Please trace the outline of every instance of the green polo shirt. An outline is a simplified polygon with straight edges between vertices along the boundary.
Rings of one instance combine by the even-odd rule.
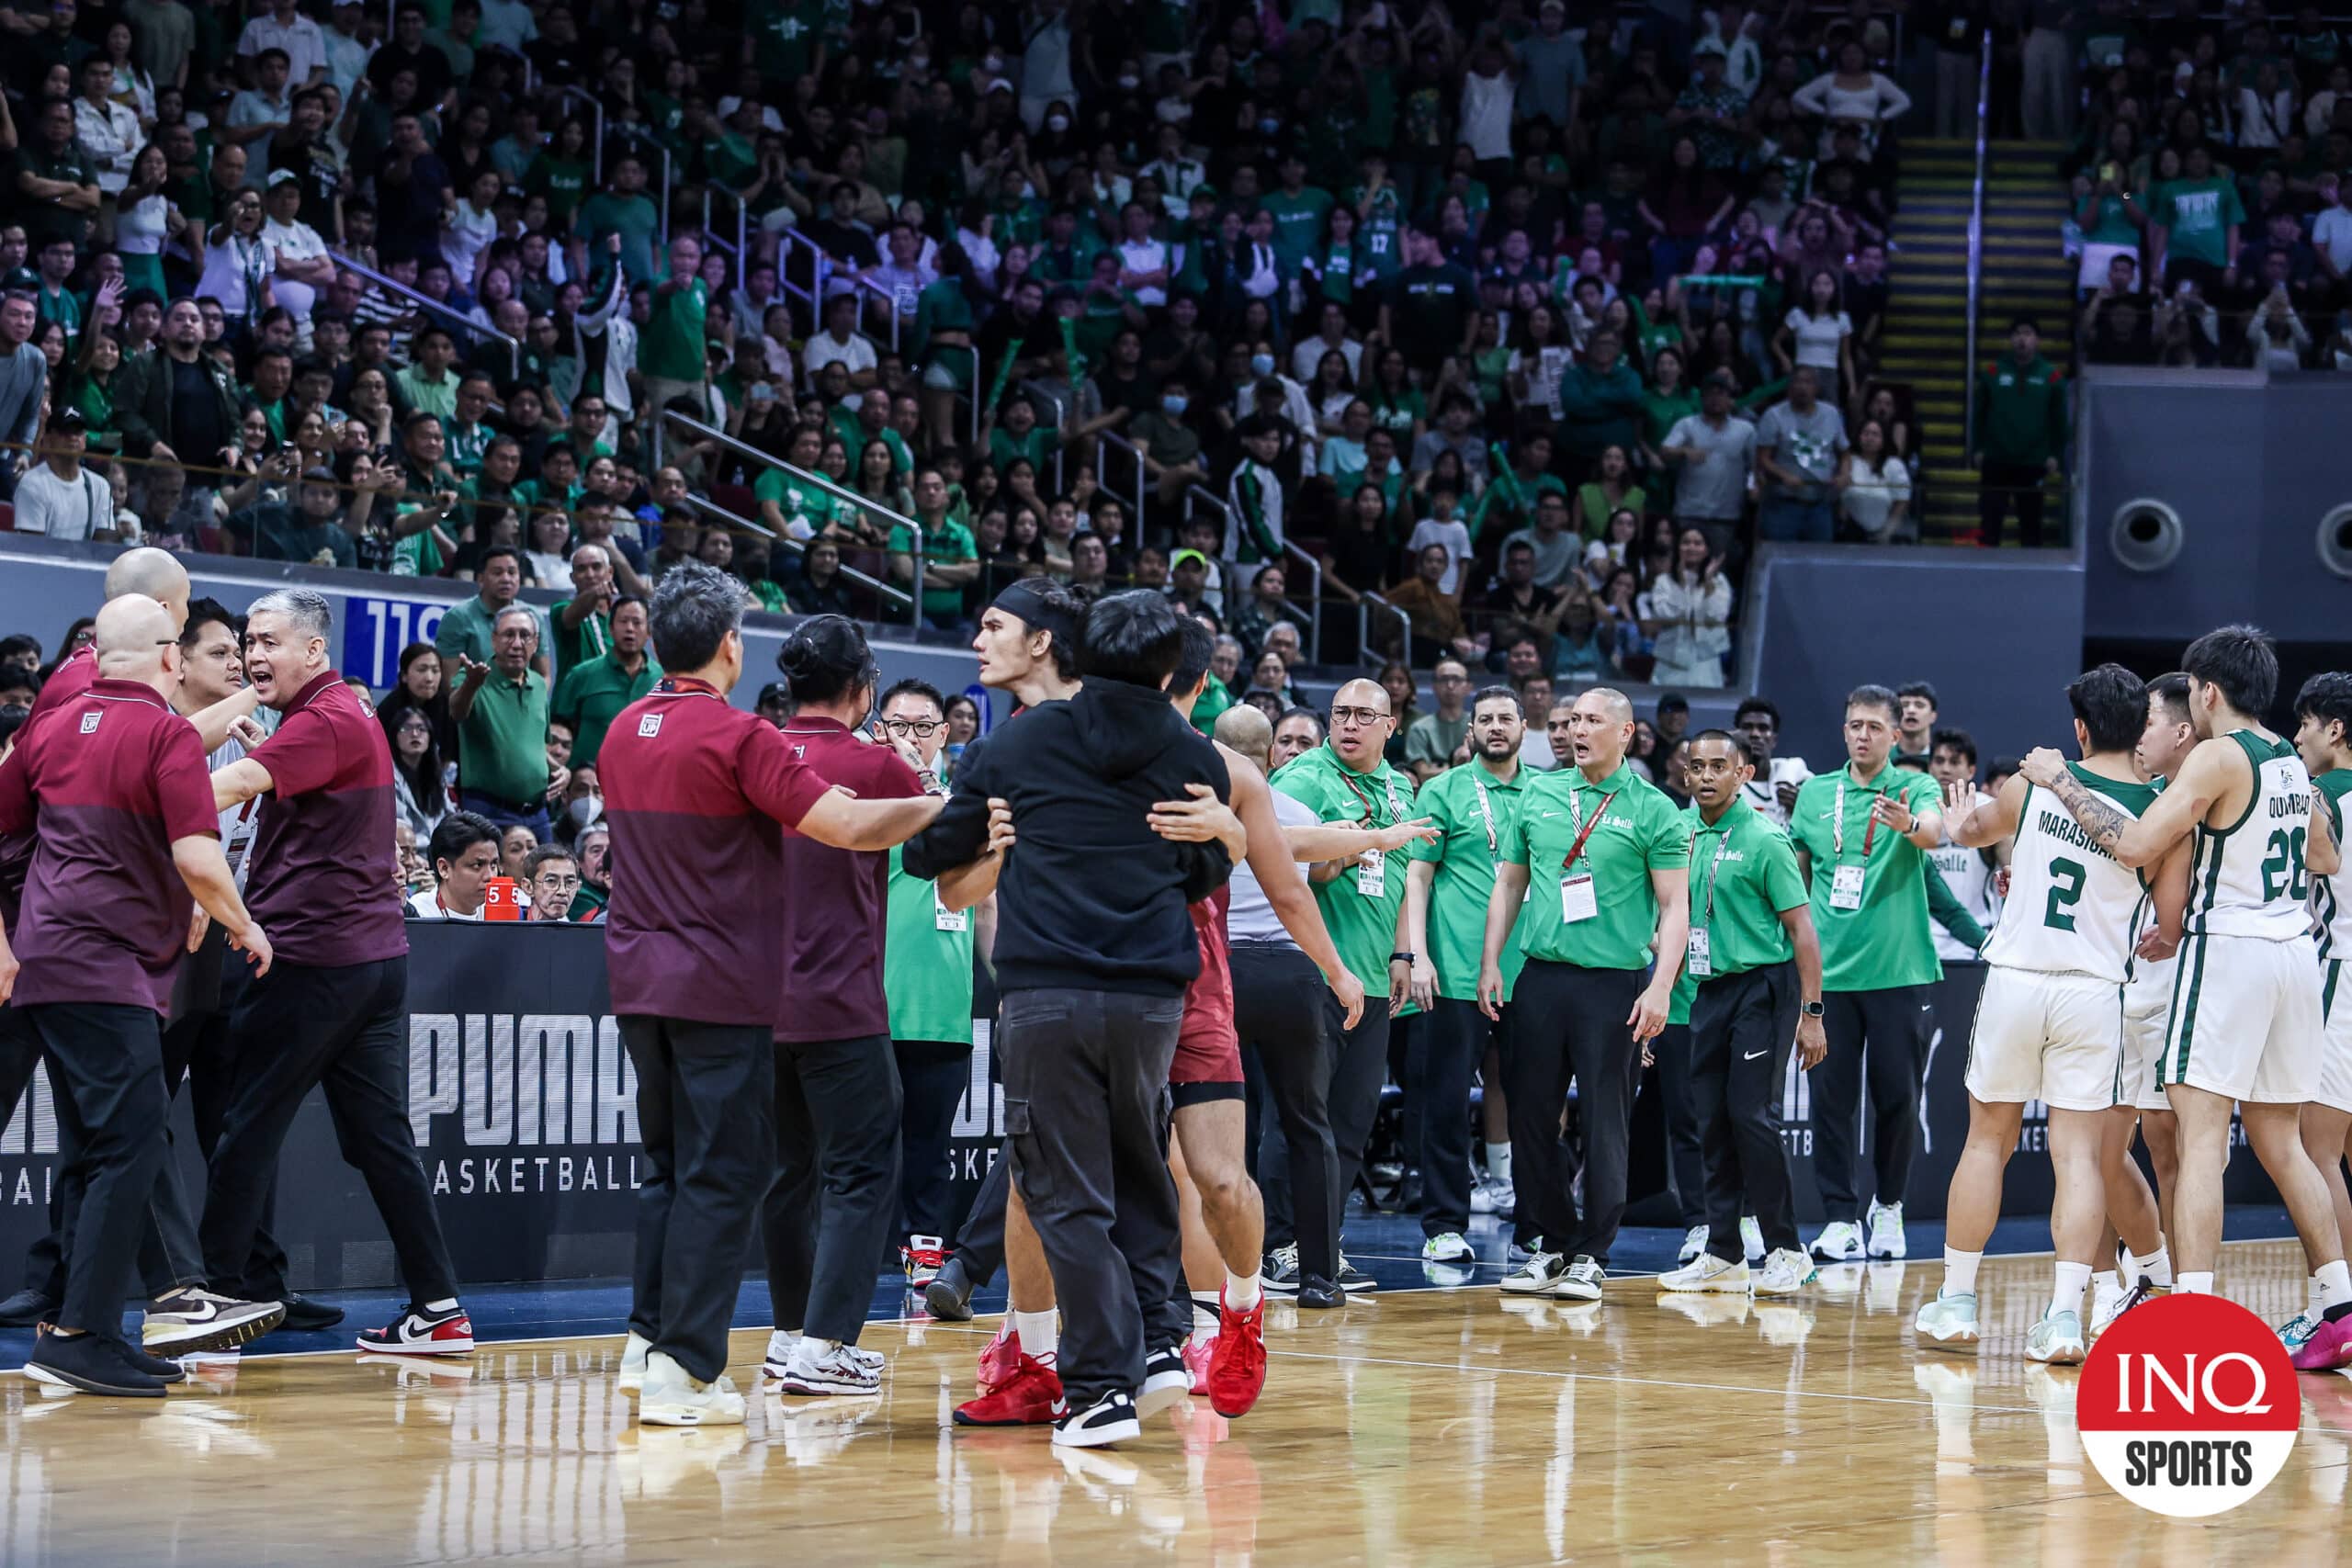
[[[894,846],[889,852],[884,987],[892,1039],[971,1044],[973,989],[973,909],[958,916],[944,914],[935,882],[909,875],[902,869],[902,849]],[[940,929],[960,920],[960,930]]]
[[[846,508],[829,492],[797,479],[781,468],[770,468],[763,469],[752,487],[756,500],[775,502],[788,524],[796,518],[804,524],[811,534],[822,533]]]
[[[1354,866],[1314,888],[1320,911],[1343,964],[1372,995],[1387,995],[1389,954],[1398,950],[1396,933],[1407,868],[1402,857],[1368,857],[1377,864]],[[1381,761],[1372,772],[1361,773],[1347,766],[1327,742],[1285,764],[1272,777],[1273,787],[1311,807],[1323,823],[1379,828],[1409,819],[1415,811],[1412,779]]]
[[[491,662],[493,647],[492,631],[497,612],[486,607],[478,593],[447,609],[433,637],[435,651],[444,658],[465,656],[484,663]],[[555,643],[545,608],[516,599],[500,609],[518,606],[532,610],[539,620],[539,653],[548,655]]]
[[[1786,833],[1736,795],[1714,826],[1707,826],[1695,805],[1684,813],[1686,831],[1693,835],[1690,855],[1691,928],[1708,932],[1710,978],[1730,976],[1791,960],[1794,946],[1780,916],[1806,904],[1809,898]]]
[[[478,691],[469,715],[459,725],[459,789],[480,792],[517,806],[543,799],[550,777],[545,742],[549,715],[549,690],[545,679],[527,668],[521,682],[510,681],[494,670]]]
[[[613,646],[609,615],[602,610],[583,617],[573,628],[565,628],[560,614],[572,601],[567,599],[548,608],[548,630],[555,640],[552,651],[553,670],[559,689],[559,716],[560,716],[560,685],[565,677],[575,669],[607,653]]]
[[[1508,784],[1497,779],[1482,762],[1475,761],[1448,769],[1425,783],[1413,807],[1442,830],[1435,842],[1416,842],[1408,850],[1410,860],[1435,864],[1425,923],[1427,956],[1437,973],[1437,994],[1451,1000],[1476,1001],[1488,906],[1502,841],[1517,816],[1532,772],[1521,768]],[[1500,957],[1506,1000],[1525,962],[1515,925]]]
[[[702,382],[707,367],[705,354],[708,297],[707,285],[698,276],[669,293],[655,297],[650,316],[641,334],[639,367],[646,376],[686,382]]]
[[[922,538],[923,567],[959,564],[977,559],[977,544],[969,529],[949,518],[944,518],[938,530],[924,529]],[[965,591],[962,586],[925,587],[922,591],[922,613],[930,616],[955,616],[962,614]],[[889,552],[912,554],[914,532],[903,525],[893,525],[886,546]]]
[[[1873,835],[1868,823],[1877,795],[1893,792],[1915,812],[1941,812],[1940,791],[1931,775],[1896,768],[1889,762],[1867,786],[1854,780],[1850,765],[1811,779],[1801,787],[1789,826],[1792,845],[1811,857],[1810,898],[1823,952],[1825,991],[1857,991],[1931,983],[1943,976],[1933,944],[1925,881],[1928,853],[1883,826]],[[1863,866],[1862,897],[1859,908],[1839,910],[1832,906],[1835,868],[1839,863]],[[1844,786],[1841,843],[1838,822],[1840,784]]]
[[[571,760],[573,768],[594,764],[609,725],[621,710],[645,694],[662,676],[662,669],[648,649],[643,666],[633,675],[624,669],[616,651],[575,665],[563,675],[551,705],[554,717],[573,726],[575,733]]]
[[[1679,809],[1664,793],[1623,765],[1596,785],[1574,766],[1532,778],[1501,847],[1502,861],[1529,867],[1531,893],[1518,927],[1526,957],[1596,969],[1640,970],[1648,966],[1659,908],[1649,874],[1657,870],[1682,870],[1689,863],[1689,841]],[[1574,923],[1564,920],[1563,877],[1570,874],[1564,863],[1583,825],[1597,810],[1603,814],[1587,839],[1572,872],[1593,876],[1596,913]]]

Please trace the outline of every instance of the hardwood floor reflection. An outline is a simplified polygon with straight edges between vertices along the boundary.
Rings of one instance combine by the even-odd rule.
[[[2217,1520],[2170,1524],[2124,1504],[2089,1470],[2074,1426],[2071,1373],[2028,1367],[2020,1348],[2047,1287],[2046,1259],[1990,1259],[1984,1269],[1987,1332],[1980,1356],[1931,1355],[1911,1345],[1909,1315],[1938,1274],[1930,1264],[1849,1266],[1792,1304],[1656,1297],[1648,1280],[1615,1281],[1603,1306],[1502,1301],[1492,1290],[1397,1294],[1335,1314],[1272,1314],[1272,1382],[1257,1412],[1228,1423],[1197,1401],[1126,1450],[1069,1456],[1030,1431],[956,1431],[944,1424],[989,1325],[876,1325],[865,1341],[891,1358],[884,1397],[866,1402],[755,1399],[745,1428],[640,1432],[612,1385],[618,1339],[494,1346],[464,1365],[326,1356],[217,1364],[159,1406],[47,1396],[18,1378],[0,1388],[0,1562],[170,1564],[496,1562],[1104,1564],[1486,1564],[1584,1561],[1828,1562],[2337,1563],[2340,1560],[2352,1380],[2304,1376],[2304,1429],[2290,1467],[2255,1505]],[[2241,1300],[2276,1319],[2301,1304],[2301,1261],[2291,1243],[2233,1247],[2225,1276]],[[739,1383],[754,1371],[760,1337],[738,1334]]]

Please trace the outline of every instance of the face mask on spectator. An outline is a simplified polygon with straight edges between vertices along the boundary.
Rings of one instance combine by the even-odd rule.
[[[1066,131],[1069,125],[1069,118],[1064,115],[1048,115],[1046,120],[1046,129],[1057,134]]]
[[[1161,402],[1164,412],[1171,417],[1180,417],[1188,406],[1189,398],[1179,394],[1170,394],[1162,396]]]
[[[1118,78],[1118,85],[1122,89],[1131,91],[1136,90],[1140,85],[1140,78],[1133,74],[1125,74]]]
[[[1275,359],[1271,354],[1260,354],[1253,355],[1250,361],[1250,368],[1253,375],[1260,377],[1270,376],[1275,369]]]
[[[602,805],[601,795],[588,795],[570,802],[569,811],[577,827],[584,828],[600,817]]]
[[[1004,62],[1001,55],[984,56],[984,70],[990,76],[1001,75],[1004,68]]]

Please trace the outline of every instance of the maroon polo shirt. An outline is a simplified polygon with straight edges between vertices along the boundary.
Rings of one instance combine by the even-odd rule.
[[[394,833],[395,796],[391,759],[385,733],[332,668],[309,682],[286,706],[275,733],[249,756],[270,773],[273,788],[264,796],[247,861],[246,903],[272,942],[277,960],[311,967],[342,967],[402,956],[408,952]]]
[[[194,727],[148,685],[97,677],[79,699],[65,701],[25,726],[0,773],[0,830],[38,833],[20,918],[10,935],[21,969],[13,998],[19,1003],[101,1003],[146,1006],[167,1014],[175,971],[187,941],[193,901],[173,861],[172,843],[182,838],[219,835],[204,749]]]
[[[620,712],[608,730],[597,757],[611,838],[612,893],[606,919],[608,987],[615,1013],[768,1028],[777,1018],[787,884],[783,839],[829,789],[824,780],[797,759],[773,725],[732,705],[707,682],[673,676]]]
[[[889,857],[888,852],[843,851],[792,832],[784,839],[786,907],[781,987],[775,1038],[785,1041],[842,1040],[890,1033],[883,982]],[[889,747],[865,742],[836,720],[810,715],[796,718],[781,733],[796,757],[831,784],[846,786],[860,799],[899,799],[924,794],[917,776]]]
[[[85,644],[55,667],[49,679],[42,686],[28,712],[27,724],[59,706],[78,700],[90,691],[96,677],[96,662],[94,645]]]

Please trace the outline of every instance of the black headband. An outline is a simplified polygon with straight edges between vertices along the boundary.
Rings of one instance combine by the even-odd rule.
[[[1068,611],[1052,604],[1037,587],[1026,581],[1012,582],[995,598],[990,606],[1018,618],[1033,632],[1044,631],[1053,633],[1073,649],[1078,639],[1078,628],[1075,618]]]

